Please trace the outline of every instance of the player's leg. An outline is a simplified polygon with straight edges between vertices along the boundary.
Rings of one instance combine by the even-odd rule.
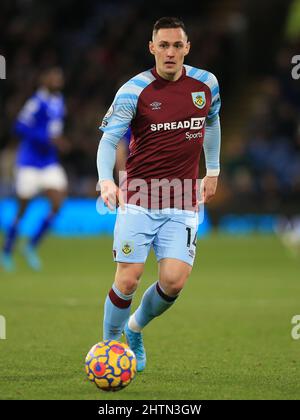
[[[156,317],[162,314],[173,305],[187,280],[191,272],[195,254],[197,223],[197,216],[191,213],[190,216],[184,215],[179,215],[172,218],[161,226],[154,241],[154,248],[159,264],[159,280],[152,284],[146,291],[143,296],[141,303],[129,320],[128,325],[129,334],[125,334],[132,337],[131,341],[142,343],[141,332],[144,327]],[[141,356],[137,358],[140,365],[140,370],[144,369],[146,361],[145,351],[141,343],[138,347],[138,352]]]
[[[38,229],[30,239],[29,244],[33,247],[37,247],[45,235],[49,230],[64,200],[66,195],[65,191],[61,191],[52,189],[49,189],[44,192],[51,204],[50,210],[49,212],[42,221]]]
[[[47,189],[45,193],[51,203],[51,207],[49,212],[43,219],[38,227],[36,231],[31,237],[28,242],[23,249],[23,253],[30,267],[38,272],[41,269],[42,265],[41,261],[36,251],[36,249],[49,230],[54,220],[57,213],[58,212],[65,197],[64,191],[62,191]]]
[[[36,231],[29,240],[23,251],[25,257],[29,265],[35,270],[41,270],[41,261],[37,254],[36,249],[49,230],[66,196],[67,184],[67,178],[62,166],[54,164],[41,170],[40,176],[41,180],[41,186],[50,202],[50,211],[41,222]]]
[[[30,246],[34,248],[38,245],[51,226],[55,217],[59,210],[66,196],[67,192],[67,185],[68,185],[66,173],[60,164],[54,164],[46,167],[41,171],[41,186],[49,200],[51,204],[51,208],[49,212],[45,217],[35,234],[32,237],[29,242]]]
[[[175,302],[180,292],[183,288],[191,272],[192,268],[188,263],[172,258],[165,258],[159,261],[159,280],[154,283],[148,288],[144,294],[140,305],[133,315],[131,317],[129,323],[130,328],[135,332],[139,332],[151,321],[156,317],[160,315],[170,308]]]
[[[146,352],[144,347],[141,330],[151,321],[162,314],[174,304],[188,277],[192,268],[189,264],[179,260],[170,258],[165,258],[159,261],[159,280],[151,285],[145,292],[138,308],[131,316],[128,323],[125,328],[125,333],[128,341],[137,358],[137,371],[144,371],[146,364]]]
[[[13,222],[10,226],[6,233],[5,238],[3,249],[4,253],[10,254],[14,251],[13,250],[18,234],[18,227],[19,223],[23,216],[27,208],[29,201],[28,199],[22,198],[18,198],[18,210],[15,218]]]
[[[114,283],[105,301],[104,313],[103,334],[104,339],[114,339],[119,340],[130,313],[130,305],[140,277],[155,234],[155,228],[149,215],[145,212],[138,210],[134,211],[126,206],[123,212],[119,207],[114,232],[114,243],[113,245],[114,259],[118,264]]]
[[[14,265],[12,257],[13,250],[17,239],[18,233],[18,226],[21,219],[26,210],[28,204],[31,199],[39,192],[40,184],[40,180],[38,171],[36,168],[27,166],[16,167],[16,184],[15,182],[16,193],[18,200],[19,207],[18,208],[18,212],[12,224],[9,228],[6,235],[2,253],[1,260],[3,266],[7,271],[14,270]]]
[[[19,223],[23,216],[27,208],[30,199],[24,198],[18,198],[18,209],[17,214],[14,220],[6,232],[2,252],[1,259],[1,263],[6,271],[14,271],[15,265],[12,256],[17,239],[18,235],[18,231]]]
[[[103,333],[103,339],[105,340],[109,339],[120,340],[126,323],[130,315],[131,303],[140,278],[143,272],[144,267],[144,263],[118,263],[114,283],[107,296],[105,301],[104,310]]]

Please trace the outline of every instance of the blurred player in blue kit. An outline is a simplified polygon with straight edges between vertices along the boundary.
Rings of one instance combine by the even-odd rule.
[[[6,271],[13,271],[15,267],[13,256],[14,247],[18,236],[18,227],[31,199],[41,192],[47,196],[51,204],[51,209],[22,250],[23,255],[31,268],[38,271],[41,267],[41,262],[36,252],[36,248],[50,227],[65,197],[67,190],[67,179],[66,174],[58,159],[59,152],[68,152],[69,144],[63,133],[65,110],[64,98],[61,92],[64,85],[64,76],[62,70],[58,67],[52,67],[43,71],[40,76],[38,89],[26,102],[17,117],[13,130],[20,140],[16,161],[16,193],[19,204],[17,215],[6,233],[1,255],[1,264]]]

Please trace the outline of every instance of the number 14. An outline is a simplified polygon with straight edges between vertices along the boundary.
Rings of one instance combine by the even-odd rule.
[[[190,248],[191,244],[191,230],[193,230],[189,227],[186,227],[187,233],[187,247]],[[196,231],[192,244],[196,247],[197,231]]]

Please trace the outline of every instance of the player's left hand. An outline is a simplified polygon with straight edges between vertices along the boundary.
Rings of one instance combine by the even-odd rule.
[[[216,192],[218,180],[218,176],[212,176],[214,177],[209,176],[205,176],[202,181],[201,183],[200,194],[200,200],[199,204],[207,203],[212,199]]]

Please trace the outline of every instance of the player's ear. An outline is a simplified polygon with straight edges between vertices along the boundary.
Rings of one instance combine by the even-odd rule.
[[[191,44],[190,46],[190,41],[187,41],[186,47],[184,55],[185,56],[189,54],[190,48]]]
[[[154,46],[153,41],[149,41],[149,49],[150,53],[154,55],[155,54],[154,50]]]

